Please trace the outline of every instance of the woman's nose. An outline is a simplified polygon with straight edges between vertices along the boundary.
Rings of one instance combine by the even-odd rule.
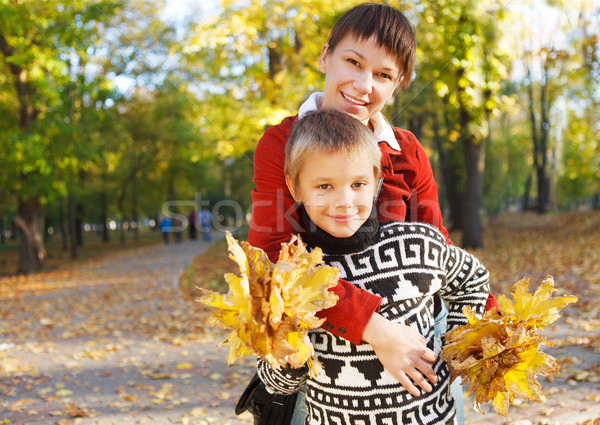
[[[363,71],[356,76],[353,86],[360,92],[358,93],[371,94],[373,85],[373,80],[371,72]]]

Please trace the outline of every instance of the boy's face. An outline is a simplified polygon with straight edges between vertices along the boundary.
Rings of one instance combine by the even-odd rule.
[[[380,112],[398,85],[399,70],[395,58],[376,43],[375,37],[359,41],[350,34],[340,41],[332,52],[328,51],[328,45],[323,46],[319,62],[319,69],[326,74],[324,92],[323,107],[339,110],[353,116],[367,125],[371,117]]]
[[[370,215],[376,190],[376,181],[371,160],[363,153],[359,153],[349,156],[343,153],[324,154],[320,153],[312,153],[306,157],[298,177],[298,183],[295,188],[287,175],[286,182],[295,201],[303,203],[308,215],[315,224],[333,236],[340,238],[352,236]]]

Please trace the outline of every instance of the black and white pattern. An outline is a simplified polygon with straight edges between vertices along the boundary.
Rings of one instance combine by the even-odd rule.
[[[462,249],[447,244],[442,234],[435,228],[427,224],[389,222],[381,223],[369,246],[359,252],[348,254],[324,253],[324,262],[340,268],[340,277],[382,298],[380,314],[392,321],[415,327],[426,339],[429,347],[438,355],[438,359],[433,366],[439,381],[433,387],[433,391],[416,397],[407,392],[379,361],[369,343],[358,346],[321,329],[311,331],[310,336],[318,358],[323,364],[326,373],[307,381],[307,370],[275,370],[259,360],[258,373],[267,386],[276,393],[290,394],[307,382],[308,425],[355,425],[436,424],[454,423],[455,407],[449,392],[449,372],[446,364],[439,359],[441,348],[434,338],[433,296],[437,291],[449,306],[448,329],[467,322],[461,310],[468,305],[482,315],[489,292],[488,272],[477,259]]]

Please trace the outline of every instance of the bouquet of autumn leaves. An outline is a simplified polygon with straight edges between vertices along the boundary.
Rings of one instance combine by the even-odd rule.
[[[552,346],[552,342],[536,333],[544,327],[555,322],[560,316],[559,311],[570,303],[576,302],[577,298],[573,296],[552,298],[551,295],[555,290],[552,277],[548,277],[540,285],[533,295],[529,293],[529,282],[526,278],[516,282],[511,291],[514,302],[503,295],[498,295],[499,311],[493,309],[486,311],[480,320],[468,306],[463,311],[468,320],[468,324],[448,332],[445,336],[446,343],[441,356],[469,385],[469,391],[475,395],[474,408],[482,413],[478,406],[491,400],[495,411],[507,417],[508,409],[516,396],[531,401],[539,401],[541,385],[536,379],[536,374],[546,376],[558,372],[559,366],[553,357],[538,350],[541,344]]]
[[[299,236],[294,236],[289,243],[283,243],[278,261],[273,265],[264,251],[244,242],[240,243],[227,232],[226,236],[230,256],[239,266],[239,275],[227,272],[225,279],[229,285],[229,293],[223,294],[204,290],[200,301],[214,308],[208,323],[221,325],[233,331],[221,344],[229,344],[228,364],[253,353],[275,368],[286,366],[298,368],[308,364],[312,376],[320,372],[319,362],[313,356],[312,347],[306,345],[303,340],[310,329],[318,328],[325,319],[319,319],[314,315],[319,311],[334,306],[338,297],[328,289],[338,284],[339,270],[334,267],[322,265],[322,251],[317,247],[309,253]]]

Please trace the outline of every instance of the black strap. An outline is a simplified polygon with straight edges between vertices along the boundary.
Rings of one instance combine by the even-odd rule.
[[[274,394],[269,392],[256,373],[255,374],[242,394],[235,408],[236,416],[247,410],[254,416],[254,423],[257,425],[289,425],[292,419],[297,396],[297,393],[286,395]]]

